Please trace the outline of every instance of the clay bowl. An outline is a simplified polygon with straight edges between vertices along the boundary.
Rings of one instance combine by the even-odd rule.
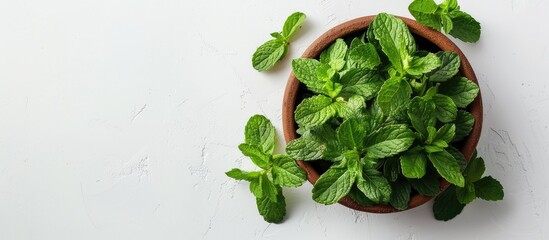
[[[464,76],[478,84],[475,74],[469,62],[462,52],[452,41],[442,34],[429,28],[425,27],[413,20],[399,16],[407,25],[414,36],[418,45],[418,48],[434,52],[441,50],[455,52],[460,56],[462,64],[459,72]],[[343,23],[329,30],[313,42],[302,55],[303,58],[318,58],[321,52],[338,38],[348,38],[365,32],[370,23],[374,20],[375,16],[366,16]],[[283,102],[283,126],[286,143],[300,136],[296,133],[297,125],[294,119],[294,111],[303,98],[303,94],[307,92],[306,88],[297,79],[292,72],[289,77],[285,91]],[[482,126],[482,117],[483,111],[480,91],[478,96],[468,107],[468,111],[471,112],[475,119],[474,125],[470,135],[457,146],[467,159],[471,158],[479,140]],[[345,206],[356,210],[375,213],[388,213],[400,211],[389,205],[384,205],[366,206],[360,205],[347,196],[338,202]],[[318,166],[318,162],[297,161],[298,165],[308,173],[308,180],[314,185],[322,172],[322,168]],[[434,197],[417,194],[411,196],[408,208],[409,209],[422,205]],[[441,178],[440,187],[441,191],[448,187],[450,184]]]

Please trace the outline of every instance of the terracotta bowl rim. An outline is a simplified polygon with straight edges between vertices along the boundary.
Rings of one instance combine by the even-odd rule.
[[[365,31],[376,15],[361,17],[343,23],[334,27],[323,34],[312,43],[305,51],[301,57],[304,58],[317,58],[322,50],[327,47],[338,38],[347,36],[361,31]],[[431,42],[442,50],[455,52],[460,56],[462,64],[460,68],[460,73],[477,84],[478,82],[474,72],[469,62],[463,53],[449,38],[437,31],[426,27],[409,18],[398,16],[397,17],[403,20],[413,34],[420,36]],[[282,113],[283,129],[286,143],[298,137],[296,130],[296,124],[294,120],[294,112],[299,91],[300,83],[292,72],[289,77],[285,90],[282,109]],[[475,122],[472,130],[470,134],[462,143],[461,151],[467,160],[471,159],[479,140],[482,128],[483,112],[480,90],[477,98],[466,109],[475,117]],[[364,206],[357,203],[348,196],[339,201],[339,203],[349,208],[361,211],[376,213],[389,213],[401,211],[389,205],[384,205]],[[308,175],[308,180],[314,185],[319,177],[319,173],[312,167],[311,162],[299,161],[298,159],[297,164],[306,171]],[[411,196],[407,210],[421,205],[427,202],[433,198],[432,196],[425,196],[418,194]],[[442,179],[440,186],[441,191],[448,187],[449,183]]]

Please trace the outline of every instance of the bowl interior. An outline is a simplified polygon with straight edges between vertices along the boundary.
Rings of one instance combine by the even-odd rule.
[[[441,33],[423,26],[413,20],[402,17],[398,17],[406,23],[414,36],[419,49],[434,52],[442,50],[455,52],[460,56],[462,64],[460,71],[461,74],[474,82],[478,84],[475,74],[470,64],[462,52],[454,43]],[[337,39],[342,38],[349,42],[354,37],[359,35],[365,32],[375,16],[368,16],[349,21],[339,25],[329,30],[313,42],[307,49],[302,56],[304,58],[318,58],[321,52]],[[291,73],[286,87],[283,103],[283,124],[285,140],[288,142],[300,136],[296,133],[297,125],[294,119],[294,111],[296,107],[304,98],[309,96],[310,92],[297,80],[293,73]],[[461,142],[457,146],[467,159],[470,159],[475,149],[479,139],[482,125],[482,106],[481,95],[479,91],[477,98],[469,105],[467,110],[472,113],[475,119],[475,123],[469,136]],[[297,161],[299,165],[307,172],[309,181],[314,185],[319,177],[331,164],[325,161],[315,161],[309,162]],[[339,203],[356,210],[377,213],[387,213],[401,211],[389,205],[364,206],[357,203],[349,197],[344,197]],[[423,204],[434,197],[424,196],[414,192],[409,203],[408,210]],[[445,180],[441,179],[440,190],[446,189],[449,185]]]

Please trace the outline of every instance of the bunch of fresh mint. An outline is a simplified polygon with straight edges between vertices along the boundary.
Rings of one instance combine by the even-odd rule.
[[[295,160],[285,155],[277,154],[273,155],[276,141],[275,130],[270,121],[262,115],[254,115],[248,121],[245,128],[245,142],[238,146],[242,153],[251,159],[253,163],[263,170],[248,172],[235,168],[225,173],[226,175],[237,180],[244,180],[250,182],[250,190],[256,198],[257,207],[259,212],[263,217],[265,221],[276,223],[281,222],[286,213],[286,204],[281,187],[297,187],[302,185],[306,178],[305,172],[296,164]]]
[[[409,11],[419,23],[439,31],[443,29],[445,33],[449,34],[465,42],[476,42],[480,39],[481,30],[480,23],[473,18],[472,16],[465,12],[460,10],[460,6],[458,5],[457,0],[446,0],[442,3],[437,5],[434,0],[414,0],[409,6]]]
[[[301,136],[287,144],[286,152],[292,158],[307,161],[328,161],[332,164],[320,177],[313,188],[313,200],[323,204],[333,204],[349,194],[355,201],[365,205],[388,204],[400,210],[407,209],[410,195],[414,192],[433,197],[439,193],[439,176],[459,188],[466,188],[470,192],[470,181],[461,173],[465,163],[463,155],[455,147],[456,143],[468,136],[473,126],[474,118],[465,108],[478,96],[479,88],[475,83],[459,74],[460,58],[456,53],[443,51],[435,53],[427,52],[417,48],[414,38],[403,21],[389,14],[381,13],[374,20],[364,35],[352,39],[349,44],[340,38],[320,54],[319,59],[299,58],[292,62],[293,71],[298,80],[314,95],[304,99],[295,109],[295,120],[299,127],[298,132]],[[480,192],[487,190],[479,187]]]

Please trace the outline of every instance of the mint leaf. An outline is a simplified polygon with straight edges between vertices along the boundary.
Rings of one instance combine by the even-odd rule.
[[[363,96],[365,100],[369,100],[373,98],[377,93],[383,84],[383,80],[377,72],[368,70],[367,69],[351,68],[342,75],[339,81],[343,86],[343,87],[340,93],[340,96],[347,98],[357,95]]]
[[[277,62],[284,57],[288,50],[288,46],[287,43],[279,39],[272,39],[258,47],[253,55],[252,60],[252,64],[254,68],[259,71],[263,71],[267,70],[273,66]]]
[[[422,195],[427,196],[435,196],[439,193],[440,183],[438,177],[435,176],[430,174],[426,174],[423,178],[419,179],[408,179],[409,182],[412,187]]]
[[[451,79],[446,82],[442,83],[439,88],[439,92],[450,97],[455,103],[457,107],[464,108],[472,102],[477,96],[479,91],[479,87],[473,82],[464,77],[457,77]]]
[[[455,158],[450,154],[446,150],[441,152],[437,152],[431,153],[427,156],[440,175],[449,182],[459,187],[464,187],[465,181],[458,164]]]
[[[448,34],[449,33],[453,30],[453,22],[451,18],[446,14],[442,14],[441,17],[443,28],[444,32]]]
[[[310,98],[306,98],[298,105],[295,111],[295,120],[300,127],[312,127],[317,126],[322,124],[331,118],[336,114],[336,109],[332,105],[332,99],[328,97],[322,95],[318,95]]]
[[[298,80],[302,83],[306,85],[308,89],[315,93],[323,94],[328,95],[328,93],[325,88],[326,81],[320,80],[317,76],[317,68],[322,64],[318,60],[314,59],[303,58],[299,58],[292,61],[292,66],[293,72]]]
[[[455,133],[455,125],[453,124],[445,124],[437,131],[435,139],[437,140],[441,140],[445,143],[449,143],[453,140]],[[447,144],[443,144],[445,145],[444,148],[448,145]]]
[[[472,183],[467,183],[463,188],[457,187],[456,190],[456,196],[459,202],[463,204],[467,204],[471,202],[476,198],[475,191],[475,185]]]
[[[253,115],[248,121],[245,128],[245,143],[256,146],[265,154],[272,154],[274,150],[276,138],[275,137],[275,130],[273,126],[270,121],[265,117],[261,115]]]
[[[408,8],[413,17],[420,23],[428,27],[432,28],[436,30],[441,30],[441,21],[439,15],[435,14],[438,8],[437,4],[432,0],[414,0],[409,6]]]
[[[433,102],[435,103],[436,109],[435,114],[438,120],[444,123],[450,122],[455,120],[457,116],[457,107],[453,100],[449,97],[445,95],[439,94],[435,94],[432,98]]]
[[[381,64],[381,60],[374,45],[370,43],[364,43],[366,44],[361,44],[349,50],[349,54],[348,59],[350,66],[354,68],[359,68],[372,69]]]
[[[415,138],[413,133],[406,125],[402,124],[397,124],[395,125],[390,125],[383,127],[379,129],[374,132],[367,138],[365,147],[366,153],[366,157],[371,158],[382,158],[389,157],[404,151],[408,149],[412,144]]]
[[[383,13],[379,13],[372,23],[375,39],[378,40],[382,50],[398,72],[403,73],[404,71],[404,63],[407,57],[415,52],[416,48],[415,41],[406,25],[405,25],[403,21],[389,14]]]
[[[466,160],[462,153],[456,148],[452,146],[447,147],[449,148],[444,149],[453,156],[456,160],[462,171],[464,170],[467,164]]]
[[[282,33],[276,32],[272,32],[274,33],[269,34],[276,39],[283,41],[285,40],[285,37],[280,34]]]
[[[407,106],[410,101],[410,97],[412,93],[412,90],[408,82],[402,80],[398,78],[390,78],[384,82],[378,94],[377,98],[377,102],[380,108],[384,114],[389,116],[396,115],[399,111]]]
[[[274,176],[274,181],[277,185],[285,187],[296,187],[301,186],[306,179],[306,174],[304,170],[299,167],[293,159],[287,156],[283,155],[274,155],[273,158],[273,165],[272,172]]]
[[[418,76],[419,76],[423,74],[428,73],[441,66],[441,61],[436,55],[432,53],[428,53],[426,56],[413,58],[409,66],[406,70],[407,73],[411,75]]]
[[[241,180],[250,181],[250,182],[259,178],[261,174],[260,172],[249,172],[243,171],[239,169],[235,168],[234,168],[224,174],[228,175],[227,176],[232,178],[236,180]]]
[[[354,186],[351,189],[351,190],[348,195],[356,202],[361,205],[366,206],[372,206],[376,204],[367,197],[364,194],[358,187]]]
[[[475,119],[474,119],[473,115],[466,111],[460,110],[459,110],[456,117],[455,123],[456,127],[456,131],[455,136],[453,140],[455,142],[463,140],[464,138],[468,136],[472,129],[474,124]]]
[[[260,176],[258,178],[251,181],[250,184],[249,188],[253,195],[257,198],[262,198],[263,196],[263,185],[262,183],[263,179],[260,174]]]
[[[376,170],[371,169],[367,169],[362,173],[362,177],[357,176],[357,186],[365,195],[367,197],[372,201],[376,203],[384,203],[389,202],[391,195],[392,190],[390,185],[388,181],[381,174],[381,173]]]
[[[322,159],[324,151],[326,150],[326,146],[313,137],[307,136],[303,136],[293,140],[289,142],[286,148],[286,153],[291,157],[298,160],[308,161],[313,160],[317,160]]]
[[[321,203],[327,205],[335,203],[348,194],[355,180],[356,176],[356,172],[348,170],[344,168],[334,168],[332,167],[322,174],[313,187],[312,194],[313,192],[313,198],[316,202]]]
[[[502,200],[504,196],[503,187],[499,181],[490,176],[486,176],[479,180],[474,183],[476,196],[482,199],[490,201],[495,201]]]
[[[300,12],[296,12],[292,14],[286,19],[286,20],[283,26],[282,34],[285,38],[286,39],[290,39],[297,31],[302,25],[306,18],[305,14]]]
[[[276,201],[271,201],[268,197],[260,198],[256,198],[256,202],[259,213],[263,216],[264,220],[270,223],[278,223],[282,221],[286,213],[286,206],[285,199],[283,195],[280,187],[278,186],[277,191]]]
[[[260,183],[262,192],[262,196],[267,198],[273,202],[276,202],[277,200],[277,193],[278,195],[277,186],[268,178],[267,174],[262,174],[260,178]]]
[[[475,182],[479,180],[481,178],[485,171],[485,167],[484,160],[481,158],[473,158],[467,165],[463,174],[467,182]]]
[[[429,80],[433,82],[443,82],[451,78],[457,74],[461,65],[461,61],[460,57],[456,53],[447,51],[442,51],[435,54],[439,57],[441,61],[441,65],[436,69],[429,73]]]
[[[317,78],[324,82],[332,81],[333,78],[336,74],[337,73],[331,66],[327,64],[321,63],[316,70]]]
[[[238,146],[238,147],[244,155],[250,158],[254,164],[263,169],[265,169],[269,168],[270,164],[270,156],[266,154],[257,146],[244,143]]]
[[[327,49],[322,52],[320,56],[320,62],[323,63],[330,65],[331,67],[337,71],[341,70],[345,64],[344,60],[347,53],[347,49],[348,49],[347,45],[343,39],[337,39],[334,43],[330,45]]]
[[[350,97],[347,102],[335,102],[334,104],[334,108],[335,106],[338,116],[339,116],[344,119],[348,119],[350,118],[363,116],[365,111],[366,107],[365,99],[361,96],[355,95],[351,97]]]
[[[340,143],[348,149],[361,149],[363,145],[364,140],[366,136],[366,125],[356,119],[351,118],[344,121],[337,129],[337,137]]]
[[[428,161],[427,155],[422,151],[408,151],[400,157],[400,163],[402,170],[402,174],[407,178],[422,178],[426,173],[427,159]]]
[[[465,12],[460,11],[450,12],[450,17],[453,23],[453,27],[449,34],[465,42],[476,42],[480,39],[481,29],[480,23],[473,18],[472,16]]]
[[[433,209],[434,215],[437,220],[442,220],[447,221],[451,219],[460,214],[465,206],[466,205],[461,203],[457,200],[456,193],[456,186],[450,186],[447,190],[437,196],[433,205]]]
[[[407,110],[408,116],[411,121],[413,127],[425,138],[429,137],[428,127],[434,127],[436,123],[436,118],[435,111],[436,113],[436,108],[435,104],[431,101],[427,101],[420,97],[414,97],[411,101]]]
[[[391,182],[392,182],[396,181],[401,171],[400,163],[398,158],[387,158],[384,163],[383,168],[383,174],[385,178]]]
[[[402,210],[404,210],[408,208],[408,203],[410,199],[411,190],[411,186],[408,182],[401,179],[399,179],[395,182],[391,183],[392,192],[390,198],[390,204],[397,209]]]

